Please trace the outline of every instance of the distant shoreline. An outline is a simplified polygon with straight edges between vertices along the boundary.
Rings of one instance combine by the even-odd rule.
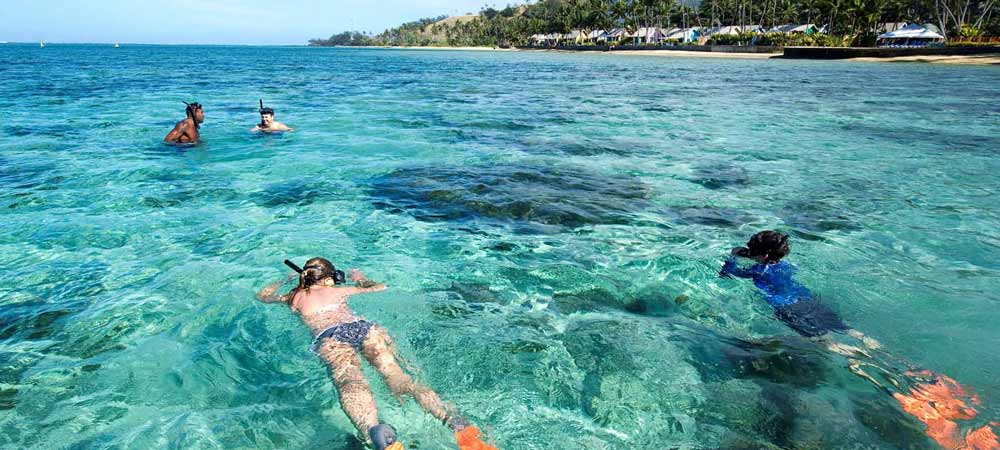
[[[364,47],[339,47],[342,48],[369,48],[395,50],[450,51],[503,52],[573,53],[585,53],[599,55],[661,57],[694,58],[753,59],[784,59],[781,53],[754,53],[702,52],[679,50],[614,50],[603,52],[554,49],[526,49],[482,47],[416,47],[394,46],[390,47],[372,46]],[[918,56],[897,56],[885,58],[849,58],[829,61],[881,62],[914,62],[932,64],[965,65],[1000,65],[1000,54],[993,53],[978,55]]]
[[[781,54],[769,53],[709,52],[677,50],[614,50],[601,52],[560,49],[526,49],[483,47],[387,46],[356,46],[328,47],[288,44],[170,44],[122,43],[121,47],[132,46],[198,46],[221,47],[282,47],[305,48],[349,48],[430,51],[516,52],[586,53],[601,55],[659,57],[745,59],[783,59]],[[873,62],[900,62],[957,65],[1000,65],[1000,52],[975,55],[934,55],[882,57],[861,57],[841,59],[836,61]],[[49,46],[76,45],[113,46],[108,43],[45,43]],[[27,45],[37,46],[37,43],[25,42],[9,42],[0,45],[20,46]]]
[[[361,48],[407,50],[435,51],[524,52],[553,53],[583,53],[599,55],[661,57],[744,59],[784,59],[782,54],[778,53],[705,52],[701,51],[667,50],[613,50],[600,52],[559,49],[528,49],[480,47],[386,46],[341,47],[344,48]],[[903,56],[879,58],[875,57],[860,57],[826,61],[883,62],[913,62],[935,64],[960,65],[1000,65],[1000,53],[996,54],[964,55],[918,56]]]

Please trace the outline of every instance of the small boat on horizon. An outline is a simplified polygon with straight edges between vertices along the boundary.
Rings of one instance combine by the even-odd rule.
[[[40,41],[40,48],[45,48],[45,44],[43,40],[41,43]]]
[[[113,48],[120,48],[120,45],[116,43],[117,44],[114,44]]]

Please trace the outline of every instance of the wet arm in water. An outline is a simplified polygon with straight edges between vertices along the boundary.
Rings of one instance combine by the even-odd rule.
[[[286,302],[287,300],[287,296],[277,294],[277,290],[285,283],[297,276],[293,274],[288,276],[285,280],[275,282],[267,286],[257,293],[257,299],[265,303]]]
[[[197,126],[193,126],[189,124],[189,120],[184,120],[176,124],[173,130],[164,138],[164,142],[171,143],[197,143],[200,138],[200,135]]]
[[[728,256],[719,274],[720,277],[729,278],[735,277],[744,278],[751,278],[752,276],[749,270],[740,268],[736,260],[735,256]]]
[[[388,288],[383,284],[377,283],[366,278],[362,272],[356,268],[351,271],[351,280],[357,283],[357,286],[352,288],[351,295],[362,293],[383,291]]]
[[[180,142],[181,137],[184,135],[184,128],[186,127],[186,123],[183,121],[177,123],[173,129],[168,133],[164,139],[164,142],[171,143],[175,143]]]

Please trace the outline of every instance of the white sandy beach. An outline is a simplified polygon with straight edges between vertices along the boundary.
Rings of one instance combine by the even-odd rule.
[[[918,62],[938,64],[977,65],[1000,65],[1000,54],[982,54],[980,55],[939,55],[917,56],[906,56],[887,58],[873,58],[869,57],[861,58],[853,58],[849,60],[854,61],[887,62]]]
[[[754,59],[766,59],[783,57],[781,53],[741,53],[707,52],[676,50],[622,50],[583,52],[571,50],[543,49],[510,49],[482,47],[372,47],[374,48],[429,51],[440,51],[525,52],[578,53],[584,53],[598,55],[661,57],[687,57],[710,58]],[[907,56],[884,58],[867,57],[844,59],[839,61],[891,62],[917,62],[939,64],[974,65],[1000,65],[1000,54],[984,54],[982,55],[947,55]]]

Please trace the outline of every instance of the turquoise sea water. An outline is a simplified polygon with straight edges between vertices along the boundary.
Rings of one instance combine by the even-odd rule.
[[[934,448],[890,398],[844,368],[847,362],[798,337],[776,320],[750,283],[716,277],[724,255],[759,229],[776,228],[793,234],[791,262],[800,267],[800,279],[853,326],[883,342],[893,361],[949,374],[981,395],[983,418],[1000,418],[1000,257],[1000,68],[868,63],[630,57],[626,56],[235,47],[0,46],[0,340],[0,449],[358,449],[324,366],[308,349],[312,337],[286,307],[256,303],[254,291],[287,273],[280,261],[323,255],[390,285],[390,291],[355,299],[353,309],[388,328],[417,375],[484,428],[502,449]],[[397,426],[411,449],[455,449],[448,432],[411,402],[401,403],[374,381],[382,419]],[[187,150],[163,146],[159,140],[183,114],[183,100],[205,104],[204,144]],[[282,136],[251,135],[260,97],[298,132]]]

